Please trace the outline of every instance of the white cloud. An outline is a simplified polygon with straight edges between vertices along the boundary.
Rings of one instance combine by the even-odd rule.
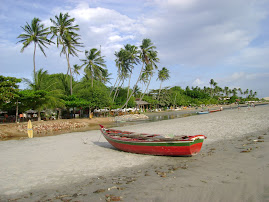
[[[264,47],[248,47],[240,51],[239,52],[239,53],[228,58],[227,59],[227,64],[236,66],[235,65],[239,66],[255,68],[264,68],[269,69],[269,62],[268,58],[269,52],[269,47],[268,45]]]
[[[192,84],[193,86],[197,86],[202,87],[200,86],[204,85],[204,82],[198,78],[196,79],[195,80]]]
[[[203,1],[191,1],[188,3],[181,1],[177,5],[176,1],[157,1],[159,7],[159,11],[145,21],[145,27],[148,27],[146,35],[150,36],[157,45],[163,59],[167,62],[177,63],[179,61],[184,64],[197,66],[206,65],[214,65],[222,61],[227,57],[248,46],[253,39],[259,35],[259,22],[266,17],[265,13],[256,1],[248,0],[248,3],[242,0],[232,1],[234,0],[222,1],[207,0]]]

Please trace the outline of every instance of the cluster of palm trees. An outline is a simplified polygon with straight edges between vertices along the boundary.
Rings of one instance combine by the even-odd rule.
[[[216,82],[212,79],[211,79],[209,83],[211,87],[210,88],[204,87],[204,92],[210,92],[211,97],[215,96],[219,96],[224,97],[222,96],[230,97],[231,95],[233,96],[237,96],[239,93],[241,96],[244,95],[246,96],[246,98],[248,97],[252,98],[256,96],[257,94],[257,92],[253,92],[253,90],[246,89],[244,92],[241,88],[236,88],[230,89],[230,88],[226,86],[223,88],[219,87]]]
[[[150,39],[143,39],[142,43],[139,48],[133,45],[127,44],[121,49],[117,52],[115,52],[116,59],[115,61],[118,69],[118,73],[117,78],[113,87],[111,90],[111,94],[114,93],[113,100],[114,101],[118,94],[119,88],[123,85],[125,80],[128,79],[128,86],[127,99],[122,108],[126,107],[130,99],[137,90],[139,81],[143,87],[143,85],[147,86],[143,92],[143,88],[139,99],[142,100],[147,91],[148,92],[151,81],[154,74],[154,70],[158,69],[157,63],[159,62],[158,53],[154,45]],[[130,83],[132,74],[136,65],[143,63],[139,71],[139,75],[132,90],[130,92]],[[169,72],[167,68],[163,67],[163,69],[159,71],[158,78],[161,82],[169,79]],[[165,72],[166,74],[162,73]]]
[[[101,67],[106,67],[104,63],[105,63],[100,51],[94,48],[89,51],[85,50],[85,55],[86,59],[82,59],[83,64],[79,66],[80,65],[75,65],[71,68],[70,61],[70,56],[74,56],[78,57],[78,52],[82,52],[78,48],[84,46],[80,41],[80,35],[76,32],[79,31],[79,26],[74,24],[76,18],[70,18],[69,13],[62,14],[61,12],[58,17],[56,14],[55,19],[49,19],[53,25],[50,27],[45,28],[41,22],[39,18],[34,18],[30,24],[26,23],[27,24],[23,27],[24,33],[19,35],[18,38],[21,39],[18,43],[23,43],[22,52],[32,43],[34,44],[34,52],[33,56],[34,70],[34,83],[36,83],[36,68],[35,61],[36,47],[39,47],[42,53],[46,56],[44,48],[48,48],[47,45],[55,44],[52,40],[56,37],[56,45],[61,48],[60,55],[65,55],[67,62],[67,69],[66,78],[70,77],[70,94],[72,95],[72,82],[73,78],[71,74],[80,72],[78,72],[82,66],[86,66],[85,67],[84,71],[87,78],[92,79],[96,77],[100,78],[102,74],[102,80],[104,80],[103,77],[108,75],[107,70]]]
[[[25,32],[17,37],[21,40],[17,41],[23,44],[21,51],[22,53],[32,42],[34,46],[33,62],[34,66],[34,80],[32,83],[28,81],[33,90],[38,88],[34,87],[34,86],[38,85],[38,80],[37,75],[43,72],[36,73],[35,57],[37,46],[46,57],[44,48],[48,48],[48,45],[55,44],[56,41],[57,48],[61,48],[60,55],[65,55],[67,63],[67,68],[66,79],[70,79],[70,95],[73,94],[72,84],[73,80],[73,74],[75,73],[79,74],[79,70],[84,66],[84,78],[91,81],[91,86],[93,89],[94,80],[98,80],[104,83],[109,82],[109,74],[105,63],[104,56],[101,55],[101,49],[92,48],[91,50],[85,50],[85,59],[81,59],[82,65],[74,65],[71,68],[70,61],[70,56],[74,56],[78,57],[79,48],[83,47],[80,36],[77,32],[79,31],[79,26],[75,24],[75,18],[71,18],[68,13],[63,14],[61,12],[58,16],[56,15],[54,19],[50,19],[52,26],[46,28],[41,22],[39,18],[34,18],[30,24],[26,23],[27,24],[22,28]],[[133,96],[138,87],[139,82],[146,87],[140,98],[141,101],[148,89],[154,74],[154,70],[158,70],[157,63],[159,62],[158,53],[155,46],[153,44],[150,39],[144,39],[138,49],[135,45],[128,44],[115,53],[116,60],[115,60],[118,71],[117,78],[114,85],[111,89],[110,94],[114,102],[119,93],[119,89],[123,86],[124,82],[128,79],[128,92],[126,97],[126,101],[122,107],[123,108],[127,106],[129,101]],[[167,68],[163,67],[158,74],[158,79],[162,82],[169,79],[169,72]],[[141,64],[141,67],[139,71],[139,75],[132,89],[132,91],[130,86],[132,73],[136,67]],[[160,84],[159,95],[161,90],[161,86]],[[53,39],[57,39],[54,43]]]

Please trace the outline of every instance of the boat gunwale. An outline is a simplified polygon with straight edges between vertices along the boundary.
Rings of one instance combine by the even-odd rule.
[[[130,134],[134,133],[132,132],[125,131],[110,129],[106,129],[105,127],[101,127],[101,131],[105,137],[109,138],[111,141],[115,141],[120,142],[124,144],[128,143],[137,144],[143,143],[141,144],[168,144],[171,146],[173,146],[177,144],[188,144],[186,143],[196,144],[197,140],[199,142],[203,142],[206,137],[207,136],[202,135],[188,136],[184,136],[182,137],[187,137],[190,139],[186,139],[170,140],[172,139],[160,140],[161,139],[156,140],[144,139],[140,140],[137,138],[120,137],[120,136],[117,137],[113,135],[110,135],[106,132],[108,131],[112,131],[125,133],[126,132]]]

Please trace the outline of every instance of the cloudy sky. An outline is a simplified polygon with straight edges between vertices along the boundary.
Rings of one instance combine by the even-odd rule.
[[[244,90],[251,89],[258,92],[258,98],[269,96],[269,0],[228,0],[224,1],[214,0],[93,0],[0,0],[0,75],[31,78],[33,69],[33,46],[30,46],[21,54],[22,44],[17,43],[17,36],[23,32],[21,27],[31,22],[34,17],[38,17],[45,26],[50,26],[50,19],[59,14],[68,12],[71,17],[75,18],[75,22],[80,28],[81,41],[84,45],[79,54],[79,58],[75,57],[71,58],[71,65],[82,64],[80,60],[85,58],[84,50],[101,47],[108,68],[114,79],[116,76],[115,58],[114,52],[119,50],[124,45],[128,43],[139,46],[144,38],[150,38],[157,48],[160,60],[159,69],[165,67],[169,69],[171,78],[162,85],[167,86],[180,86],[184,88],[188,86],[209,86],[209,80],[214,79],[220,87],[227,86],[231,88],[240,87]],[[60,51],[54,45],[45,50],[47,58],[37,49],[36,62],[36,68],[48,70],[49,74],[62,72],[66,73],[67,67],[65,56],[60,57]],[[159,81],[156,81],[157,76],[155,76],[150,88],[159,88]],[[139,66],[135,69],[138,73]]]

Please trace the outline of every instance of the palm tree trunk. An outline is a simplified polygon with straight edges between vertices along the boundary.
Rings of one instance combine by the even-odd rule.
[[[69,60],[69,54],[66,53],[66,57],[68,65],[68,69],[67,74],[68,76],[68,71],[70,71],[70,93],[72,96],[72,76],[71,72],[72,74]]]
[[[34,67],[34,82],[36,85],[36,74],[35,71],[36,73],[35,60],[36,46],[36,44],[35,42],[34,49],[33,61]]]
[[[119,74],[115,82],[113,87],[112,88],[110,92],[110,97],[112,93],[113,92],[116,85],[118,81],[119,77]]]
[[[118,97],[119,93],[120,90],[119,89],[116,95],[116,99]],[[124,83],[124,80],[123,80],[120,86],[121,89]]]
[[[18,101],[17,99],[16,106],[16,124],[18,121]]]
[[[39,109],[38,110],[38,121],[41,121],[41,113]]]
[[[128,85],[127,98],[128,99],[130,87],[131,75],[131,73],[130,73]]]
[[[121,108],[123,109],[126,105],[127,106],[128,103],[131,97],[133,96],[135,88],[136,88],[142,74],[144,66],[144,61],[141,69],[140,72],[140,73],[135,85],[134,86],[132,92],[126,102]]]
[[[141,82],[142,87],[141,88],[141,94],[139,99],[141,102],[142,98],[143,92],[142,94],[143,90],[144,86],[143,87],[143,82]]]
[[[149,81],[147,85],[147,87],[143,94],[141,99],[140,100],[140,101],[144,99],[143,98],[146,92],[148,91],[149,85],[153,76],[153,75],[152,73]]]
[[[159,102],[161,89],[162,82],[160,84],[159,94],[158,96],[158,100]]]
[[[70,67],[70,92],[72,96],[72,72]]]
[[[114,101],[116,97],[116,95],[118,91],[118,89],[120,85],[121,80],[119,80],[119,82],[115,91],[113,98],[113,104],[114,102]],[[122,78],[122,80],[123,80],[123,79]]]

